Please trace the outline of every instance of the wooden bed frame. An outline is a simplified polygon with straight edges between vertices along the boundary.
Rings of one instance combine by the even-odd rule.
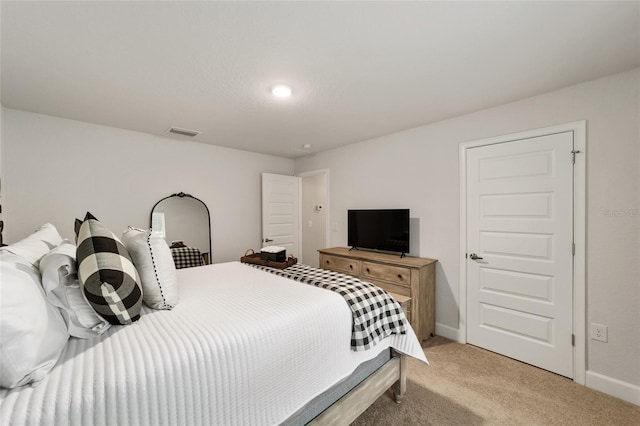
[[[392,388],[395,402],[399,404],[406,391],[406,355],[393,351],[391,359],[314,419],[308,424],[313,426],[328,425],[347,425],[351,423],[380,397],[387,389]]]

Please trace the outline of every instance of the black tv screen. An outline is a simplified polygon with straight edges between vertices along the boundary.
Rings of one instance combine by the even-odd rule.
[[[392,252],[409,253],[409,209],[381,209],[379,210],[348,210],[348,245],[354,248],[368,249]]]

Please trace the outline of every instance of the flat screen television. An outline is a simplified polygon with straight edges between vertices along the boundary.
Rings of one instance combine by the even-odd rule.
[[[353,249],[367,249],[400,253],[403,255],[409,252],[409,209],[379,209],[377,210],[348,210],[348,245]]]

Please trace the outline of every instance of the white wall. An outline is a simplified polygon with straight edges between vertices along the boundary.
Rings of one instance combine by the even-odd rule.
[[[207,204],[211,213],[214,262],[238,260],[248,248],[259,249],[261,237],[261,172],[267,172],[292,175],[293,160],[207,145],[184,140],[177,140],[119,129],[4,108],[3,202],[6,242],[16,241],[47,221],[53,223],[64,237],[73,238],[73,219],[82,217],[89,210],[119,237],[128,224],[148,229],[150,211],[154,204],[163,197],[181,191],[194,195]]]
[[[409,207],[413,218],[419,218],[419,251],[411,254],[439,259],[436,281],[436,320],[439,326],[454,331],[458,328],[459,272],[459,198],[458,145],[462,142],[587,119],[587,285],[588,313],[587,324],[595,322],[609,326],[609,343],[589,341],[587,353],[588,370],[631,384],[631,392],[638,392],[640,381],[640,240],[640,96],[640,69],[631,71],[429,125],[298,159],[295,163],[295,173],[324,168],[330,169],[330,227],[338,231],[331,233],[330,246],[346,245],[346,210],[352,208]]]

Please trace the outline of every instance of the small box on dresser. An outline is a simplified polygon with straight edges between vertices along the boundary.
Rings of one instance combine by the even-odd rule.
[[[419,340],[423,341],[435,333],[435,265],[438,261],[434,259],[411,257],[402,257],[398,255],[349,249],[345,247],[319,249],[321,268],[349,274],[376,285],[393,294],[400,295],[405,302],[401,303],[409,321]]]
[[[260,258],[265,261],[284,262],[286,261],[286,249],[282,247],[274,246],[269,246],[261,249],[260,254]]]
[[[286,260],[286,251],[282,250],[282,251],[274,253],[266,252],[260,252],[260,256],[262,260],[268,261],[279,262],[285,262]]]

